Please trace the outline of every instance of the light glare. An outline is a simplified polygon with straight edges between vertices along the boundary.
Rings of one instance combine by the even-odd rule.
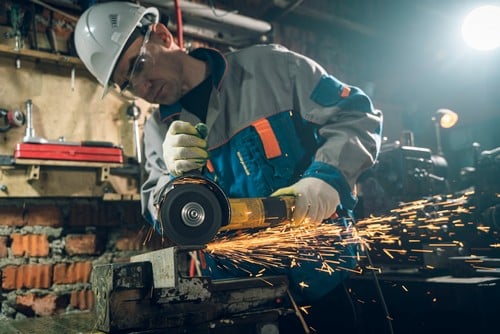
[[[465,41],[469,46],[475,49],[485,51],[494,49],[500,46],[500,7],[489,5],[474,9],[467,15],[462,26],[462,34]]]

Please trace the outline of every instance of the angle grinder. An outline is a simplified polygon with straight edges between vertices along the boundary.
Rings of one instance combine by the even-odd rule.
[[[165,235],[173,242],[178,245],[203,245],[213,240],[219,231],[237,230],[253,228],[266,228],[292,220],[295,201],[294,196],[269,197],[261,198],[227,198],[221,188],[211,180],[204,177],[197,173],[190,173],[174,179],[165,186],[159,208],[159,220],[162,224]]]

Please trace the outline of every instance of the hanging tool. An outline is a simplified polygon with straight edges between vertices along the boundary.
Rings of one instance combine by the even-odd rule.
[[[24,125],[26,120],[24,115],[21,111],[17,110],[13,110],[13,111],[1,108],[0,109],[0,117],[3,121],[3,123],[0,127],[0,132],[5,132],[12,128],[13,127],[19,127]]]
[[[32,99],[27,99],[25,105],[26,103],[26,109],[27,125],[25,135],[23,139],[24,144],[25,143],[47,143],[47,140],[45,138],[37,137],[35,133],[35,130],[33,126],[33,110]]]
[[[127,107],[126,111],[127,115],[128,116],[132,119],[133,123],[134,140],[135,146],[135,150],[137,162],[140,164],[142,163],[142,156],[141,143],[139,131],[138,119],[141,113],[141,111],[139,107],[135,104],[135,100]]]
[[[10,34],[6,37],[10,38],[14,38],[15,40],[15,48],[13,48],[17,51],[21,49],[23,47],[22,42],[21,30],[23,19],[23,14],[21,10],[21,8],[19,4],[12,4],[10,11],[10,22],[13,30],[13,34]]]

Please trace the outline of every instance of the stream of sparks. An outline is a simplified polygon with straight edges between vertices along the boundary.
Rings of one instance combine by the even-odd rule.
[[[366,270],[380,270],[366,265],[352,269],[342,265],[346,260],[343,250],[347,245],[359,245],[357,259],[362,260],[364,251],[378,250],[378,256],[385,256],[385,261],[414,261],[424,253],[448,247],[463,247],[463,241],[459,239],[461,232],[473,230],[478,233],[488,233],[489,229],[471,222],[471,213],[475,208],[469,202],[472,191],[458,196],[436,196],[426,199],[403,203],[384,216],[366,218],[356,222],[348,221],[348,225],[324,223],[310,228],[306,224],[292,229],[289,225],[278,226],[258,231],[248,231],[242,230],[232,236],[219,236],[212,242],[207,245],[207,249],[214,257],[224,259],[237,267],[244,262],[263,267],[259,275],[267,268],[282,268],[298,266],[304,261],[317,263],[317,271],[329,274],[339,270],[348,270],[360,273]],[[491,243],[490,248],[495,248],[499,245]],[[250,276],[258,273],[249,273]]]

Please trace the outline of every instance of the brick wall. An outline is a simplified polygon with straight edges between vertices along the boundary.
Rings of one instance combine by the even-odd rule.
[[[91,310],[94,304],[94,297],[90,281],[93,265],[97,264],[127,261],[131,255],[160,248],[162,240],[154,234],[152,238],[147,235],[149,228],[141,216],[139,202],[103,202],[99,200],[50,200],[44,199],[27,201],[20,199],[2,201],[0,208],[0,317],[16,318],[53,315],[68,312]]]

